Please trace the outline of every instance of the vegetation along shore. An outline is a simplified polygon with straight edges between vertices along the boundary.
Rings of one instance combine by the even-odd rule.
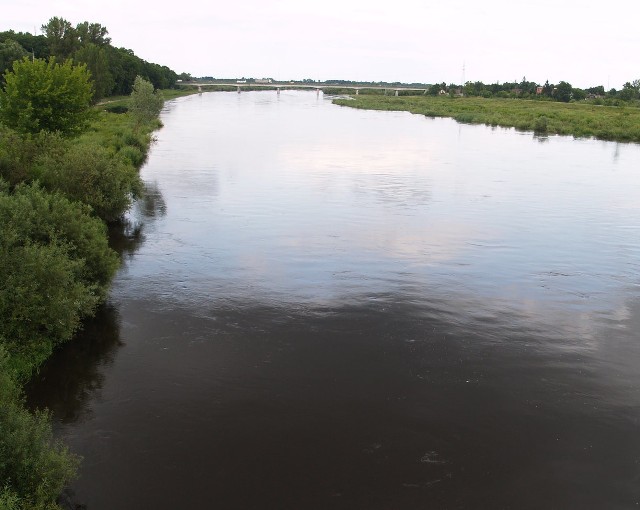
[[[363,109],[397,111],[406,111],[431,117],[450,117],[459,122],[507,127],[513,127],[519,130],[532,131],[541,135],[548,134],[571,135],[578,137],[592,137],[604,140],[627,142],[640,142],[640,108],[630,103],[617,106],[609,106],[583,102],[563,102],[502,98],[434,96],[427,95],[417,96],[367,95],[362,94],[348,98],[338,98],[333,101],[340,105]]]
[[[87,318],[93,315],[107,297],[110,283],[119,265],[119,255],[110,246],[107,230],[119,224],[134,200],[144,191],[138,171],[146,158],[153,131],[162,126],[157,118],[164,102],[159,87],[174,87],[178,75],[170,69],[143,61],[128,50],[112,47],[105,28],[98,24],[81,23],[75,27],[58,17],[42,27],[47,35],[35,36],[10,32],[0,33],[1,78],[0,83],[0,301],[0,510],[52,510],[60,507],[56,503],[64,488],[75,476],[80,460],[61,443],[54,440],[48,412],[26,409],[22,388],[54,350],[74,336]],[[167,91],[170,98],[194,91]]]

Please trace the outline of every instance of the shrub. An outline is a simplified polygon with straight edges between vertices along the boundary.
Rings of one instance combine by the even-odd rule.
[[[58,131],[66,135],[75,135],[85,129],[91,114],[90,105],[92,94],[92,87],[89,74],[85,65],[74,66],[70,59],[59,65],[53,57],[48,61],[41,59],[30,60],[26,56],[23,60],[14,62],[13,70],[5,73],[5,88],[0,93],[0,119],[8,126],[22,133],[37,133],[41,131]]]
[[[140,194],[142,187],[141,180],[135,167],[127,163],[126,159],[115,156],[108,149],[92,143],[74,144],[63,154],[44,154],[34,163],[33,176],[48,190],[59,191],[72,200],[84,202],[90,206],[96,215],[105,221],[110,222],[117,220],[128,210],[134,198]]]
[[[20,185],[12,196],[5,191],[0,193],[0,281],[4,282],[0,290],[0,334],[11,357],[11,363],[20,378],[27,378],[51,353],[55,346],[70,339],[79,326],[82,318],[91,314],[106,292],[107,285],[117,266],[117,256],[108,248],[104,224],[89,215],[87,207],[69,201],[58,194],[48,194],[38,187]]]
[[[35,159],[45,152],[58,152],[66,150],[67,142],[57,133],[41,132],[35,135],[29,134],[21,135],[10,129],[0,127],[0,176],[14,186],[31,178],[31,172]]]
[[[537,117],[534,123],[534,132],[539,133],[546,133],[548,129],[548,120],[546,116],[540,116],[538,117]]]
[[[0,344],[0,432],[0,479],[4,485],[0,490],[0,509],[5,510],[31,509],[52,510],[58,508],[55,503],[63,488],[76,474],[79,458],[69,453],[67,449],[53,440],[50,422],[48,414],[43,412],[30,413],[24,407],[21,393],[10,371],[7,354]]]
[[[128,107],[123,105],[106,105],[105,110],[111,113],[118,114],[123,114],[128,112]]]

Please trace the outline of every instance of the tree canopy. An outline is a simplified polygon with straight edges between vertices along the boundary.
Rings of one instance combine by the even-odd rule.
[[[34,58],[49,60],[53,56],[59,63],[69,59],[87,64],[94,87],[94,101],[113,95],[128,95],[132,91],[135,77],[139,75],[151,82],[155,88],[162,89],[172,88],[176,83],[178,74],[166,66],[148,62],[136,56],[132,50],[113,46],[106,27],[98,23],[84,21],[74,26],[70,21],[60,17],[54,17],[41,27],[44,35],[35,36],[31,34],[11,31],[0,32],[0,75],[6,70],[11,68],[12,62],[21,60],[27,54]],[[16,48],[15,43],[19,45],[20,49]]]
[[[137,119],[138,123],[148,122],[156,118],[163,106],[163,99],[159,91],[154,91],[154,87],[151,83],[138,75],[135,80],[133,90],[130,97],[129,112]]]
[[[9,127],[21,133],[37,133],[41,131],[58,131],[65,135],[76,135],[85,128],[90,117],[90,108],[92,93],[92,86],[86,65],[74,65],[70,59],[59,65],[54,58],[48,61],[41,59],[30,60],[26,58],[13,64],[13,70],[5,72],[5,87],[0,93],[0,120]]]

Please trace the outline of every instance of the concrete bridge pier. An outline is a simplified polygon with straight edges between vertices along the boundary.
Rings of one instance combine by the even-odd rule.
[[[398,97],[399,93],[398,89],[396,89],[395,92],[395,96]]]
[[[280,95],[280,87],[277,87],[277,95]]]
[[[356,95],[359,95],[359,90],[361,89],[357,88],[356,89]]]

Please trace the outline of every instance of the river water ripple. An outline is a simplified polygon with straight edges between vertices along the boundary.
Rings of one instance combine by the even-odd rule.
[[[88,510],[204,508],[241,509],[587,508],[637,508],[640,495],[640,147],[564,137],[538,138],[514,130],[465,125],[398,112],[368,112],[339,107],[313,92],[206,93],[170,102],[162,115],[164,126],[142,172],[148,192],[132,211],[127,231],[116,240],[124,259],[108,304],[80,336],[51,360],[29,390],[30,404],[52,408],[58,434],[85,460],[73,490]]]

